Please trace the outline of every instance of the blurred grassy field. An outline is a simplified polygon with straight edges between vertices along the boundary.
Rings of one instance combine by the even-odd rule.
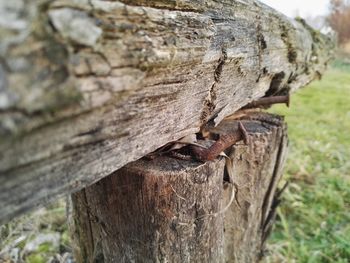
[[[291,181],[284,195],[283,202],[278,211],[278,220],[268,246],[270,255],[266,258],[265,262],[346,262],[350,262],[350,65],[337,60],[331,69],[326,73],[321,81],[317,81],[293,95],[291,110],[279,105],[273,108],[272,112],[284,115],[288,124],[290,143],[289,155],[285,172],[285,180]]]

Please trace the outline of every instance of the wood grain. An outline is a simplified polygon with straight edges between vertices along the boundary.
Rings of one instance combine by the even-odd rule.
[[[276,201],[277,185],[281,177],[287,150],[287,138],[285,125],[280,117],[264,114],[265,121],[254,120],[254,113],[251,120],[242,120],[250,135],[248,144],[238,143],[228,149],[229,159],[219,157],[213,161],[204,163],[161,156],[151,160],[145,158],[129,164],[95,184],[72,195],[73,208],[71,229],[76,249],[75,254],[77,262],[208,262],[258,262],[264,252],[264,244],[274,220]],[[238,121],[225,121],[212,132],[216,134],[226,134],[238,129]]]
[[[33,1],[17,0],[0,4],[0,16],[5,18],[0,31],[0,205],[1,209],[0,224],[20,214],[37,205],[66,194],[76,191],[105,177],[128,163],[138,159],[167,143],[197,132],[208,122],[219,124],[221,120],[257,98],[291,92],[305,85],[322,74],[332,54],[333,40],[309,28],[302,20],[292,21],[261,3],[253,0],[217,1],[207,0],[125,1],[77,0]]]
[[[223,192],[222,181],[225,164],[224,159],[204,164],[173,159],[165,157],[161,157],[153,161],[141,160],[121,169],[114,174],[87,188],[72,195],[74,208],[74,235],[76,243],[80,249],[76,251],[75,256],[78,262],[96,262],[97,258],[104,259],[104,262],[217,262],[223,262],[223,215],[210,216],[220,211]],[[92,232],[90,238],[83,234]]]

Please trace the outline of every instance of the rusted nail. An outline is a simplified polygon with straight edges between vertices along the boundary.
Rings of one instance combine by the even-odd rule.
[[[246,109],[251,108],[255,108],[267,106],[270,106],[274,104],[286,104],[288,108],[290,105],[290,95],[285,95],[287,96],[275,96],[262,98],[258,100],[252,102],[248,104],[244,107]]]
[[[191,147],[192,152],[197,160],[204,162],[213,160],[219,156],[221,152],[222,152],[232,145],[238,142],[239,141],[244,140],[245,143],[248,143],[248,134],[246,130],[241,122],[239,122],[239,129],[236,131],[230,134],[221,135],[219,139],[209,148],[208,149],[193,145]]]

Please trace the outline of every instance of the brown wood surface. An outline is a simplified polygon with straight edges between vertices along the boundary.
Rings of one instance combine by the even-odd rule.
[[[311,29],[301,20],[291,20],[259,2],[251,0],[215,1],[180,0],[148,1],[54,0],[2,1],[0,8],[0,15],[3,19],[0,28],[0,223],[59,196],[76,191],[103,178],[125,165],[142,157],[167,143],[197,132],[210,120],[218,124],[221,120],[255,99],[266,96],[291,92],[305,85],[323,72],[332,54],[333,46],[331,39]]]
[[[80,251],[77,255],[78,262],[95,262],[96,258],[104,258],[104,262],[188,262],[220,262],[223,258],[223,215],[214,216],[221,208],[221,200],[223,193],[222,184],[225,160],[218,160],[204,164],[177,160],[164,157],[160,157],[152,161],[141,160],[134,163],[93,185],[73,195],[76,228],[75,233],[79,243]]]
[[[250,141],[248,145],[239,144],[232,147],[229,155],[230,161],[226,163],[226,167],[227,171],[231,171],[231,176],[236,192],[235,200],[225,214],[225,252],[226,262],[257,262],[264,255],[264,244],[270,233],[275,216],[275,209],[279,202],[277,190],[277,186],[283,174],[283,169],[288,147],[287,132],[283,123],[282,118],[259,113],[249,116],[253,119],[258,119],[258,121],[241,121],[250,134]],[[226,121],[216,129],[217,132],[226,133],[230,131],[234,125],[235,121]],[[231,189],[225,189],[225,203],[229,202],[231,195]]]
[[[250,263],[258,261],[264,252],[264,243],[273,221],[276,201],[275,196],[278,182],[280,178],[287,148],[286,130],[280,117],[253,113],[249,118],[264,117],[264,121],[256,120],[242,121],[251,135],[248,145],[239,143],[228,150],[229,160],[221,157],[211,162],[202,163],[180,160],[164,156],[152,160],[143,159],[130,164],[95,184],[72,195],[73,207],[72,231],[77,249],[75,253],[77,262],[201,262],[245,262]],[[237,120],[224,121],[213,133],[224,134],[237,129]]]

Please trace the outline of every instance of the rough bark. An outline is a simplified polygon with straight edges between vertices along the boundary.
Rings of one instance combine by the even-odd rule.
[[[261,3],[252,0],[216,1],[181,0],[149,1],[53,0],[14,0],[0,2],[0,135],[0,224],[32,207],[61,195],[73,192],[106,176],[125,165],[140,158],[167,143],[196,132],[211,119],[216,125],[224,118],[256,98],[290,92],[306,84],[322,73],[332,53],[332,40],[312,30],[301,21],[292,21]]]
[[[76,232],[79,242],[80,252],[76,258],[81,262],[94,262],[99,258],[107,262],[181,262],[185,263],[196,262],[223,262],[223,214],[215,215],[221,208],[221,203],[224,166],[224,159],[204,164],[182,161],[162,157],[151,161],[141,160],[127,166],[114,174],[87,188],[73,195],[73,201],[75,212]]]
[[[179,160],[163,156],[152,160],[143,159],[127,165],[115,173],[73,195],[73,234],[76,246],[76,258],[78,262],[127,262],[257,262],[263,254],[265,240],[274,217],[275,202],[273,200],[280,177],[286,151],[287,142],[284,124],[279,117],[264,115],[266,121],[242,121],[251,135],[248,145],[238,144],[228,150],[229,158],[224,169],[225,159],[219,158],[212,162],[200,163],[193,161]],[[237,129],[237,121],[226,121],[212,132],[216,134],[226,133]]]
[[[226,163],[226,169],[231,175],[231,179],[236,191],[235,201],[226,212],[225,217],[225,252],[226,262],[257,262],[264,255],[264,244],[271,231],[272,224],[274,220],[276,207],[279,203],[279,193],[277,192],[277,186],[282,176],[282,171],[286,157],[288,143],[286,130],[282,123],[282,119],[276,116],[262,115],[258,114],[249,116],[252,118],[259,117],[258,119],[263,119],[263,125],[258,121],[241,122],[247,127],[248,131],[256,131],[251,133],[250,143],[247,145],[234,145],[229,155],[230,161]],[[226,121],[216,130],[222,133],[226,133],[235,126],[233,121]],[[231,196],[231,189],[225,189],[225,203],[227,203]]]

